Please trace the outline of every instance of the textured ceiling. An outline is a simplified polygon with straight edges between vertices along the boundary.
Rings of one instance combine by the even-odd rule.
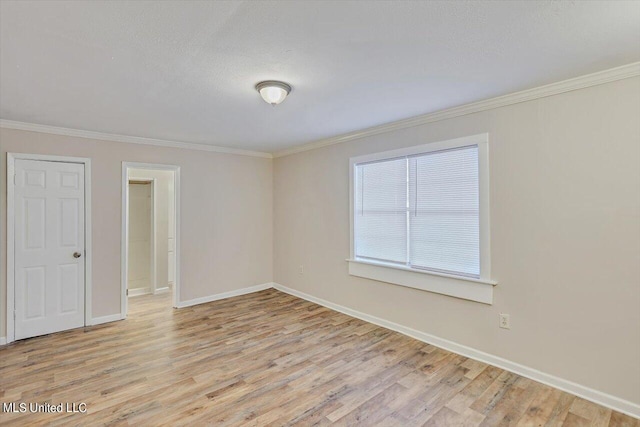
[[[336,2],[324,1],[275,2],[201,2],[1,1],[0,6],[0,118],[63,127],[272,152],[295,145],[634,62],[640,60],[640,2],[596,1],[457,2],[453,1]],[[284,103],[274,108],[263,102],[253,87],[260,80],[281,79],[293,85],[293,92]]]

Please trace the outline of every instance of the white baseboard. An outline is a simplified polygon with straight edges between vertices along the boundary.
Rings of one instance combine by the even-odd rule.
[[[540,371],[500,357],[420,331],[374,316],[354,310],[282,285],[277,283],[267,283],[263,284],[177,303],[177,308],[182,308],[274,288],[285,293],[307,300],[345,314],[386,328],[403,334],[418,340],[447,350],[500,368],[564,391],[636,418],[640,418],[640,405]],[[120,313],[91,319],[93,325],[122,320]],[[6,345],[6,337],[0,337],[0,345]]]
[[[151,288],[131,288],[133,289],[128,289],[128,297],[133,297],[142,295],[151,294],[152,293]]]
[[[93,318],[91,320],[91,324],[87,326],[91,326],[122,320],[125,318],[119,313],[116,314],[99,317]]]
[[[222,293],[198,298],[185,301],[181,301],[176,304],[176,308],[182,308],[205,303],[237,296],[243,295],[260,291],[268,289],[273,287],[273,283],[266,283],[263,284]]]
[[[157,294],[161,294],[169,292],[171,289],[171,288],[167,286],[167,287],[162,288],[158,288],[152,293]]]
[[[615,410],[636,418],[640,418],[640,405],[546,373],[537,370],[503,358],[490,354],[426,333],[380,318],[360,312],[276,283],[272,283],[273,287],[280,291],[315,303],[348,315],[383,327],[403,334],[418,340],[447,350],[497,367],[575,395],[598,404]]]

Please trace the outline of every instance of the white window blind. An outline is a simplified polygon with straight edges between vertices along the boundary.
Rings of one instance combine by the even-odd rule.
[[[397,263],[407,264],[407,207],[407,162],[405,158],[391,160],[358,165],[356,169],[355,214],[355,252],[358,257]]]
[[[479,217],[478,150],[476,146],[433,152],[409,158],[410,230],[410,252],[409,265],[414,268],[423,268],[448,273],[455,273],[479,277],[480,271],[479,248]]]
[[[480,274],[478,146],[463,147],[355,165],[355,209],[354,248],[356,257],[400,264],[413,268],[478,278]]]

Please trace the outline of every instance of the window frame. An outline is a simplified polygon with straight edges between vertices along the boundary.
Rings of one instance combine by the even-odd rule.
[[[498,283],[491,278],[489,172],[489,133],[482,133],[453,139],[353,157],[349,159],[349,179],[350,239],[349,273],[352,275],[457,297],[490,304],[493,298],[493,287]],[[356,165],[371,162],[389,160],[396,158],[458,148],[472,146],[478,146],[479,222],[480,274],[478,278],[409,267],[355,257],[355,203],[354,192],[356,180]]]

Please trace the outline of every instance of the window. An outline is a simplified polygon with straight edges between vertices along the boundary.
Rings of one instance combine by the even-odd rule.
[[[352,175],[352,251],[350,261],[380,267],[398,268],[407,272],[426,273],[444,278],[470,281],[485,285],[493,285],[489,278],[488,205],[488,175],[487,134],[479,135],[355,158],[351,159]],[[403,280],[389,280],[389,271],[385,271],[384,278],[368,277],[393,283]],[[410,282],[425,281],[425,276],[413,277]],[[429,285],[416,286],[430,291]],[[364,268],[355,266],[355,271]]]

